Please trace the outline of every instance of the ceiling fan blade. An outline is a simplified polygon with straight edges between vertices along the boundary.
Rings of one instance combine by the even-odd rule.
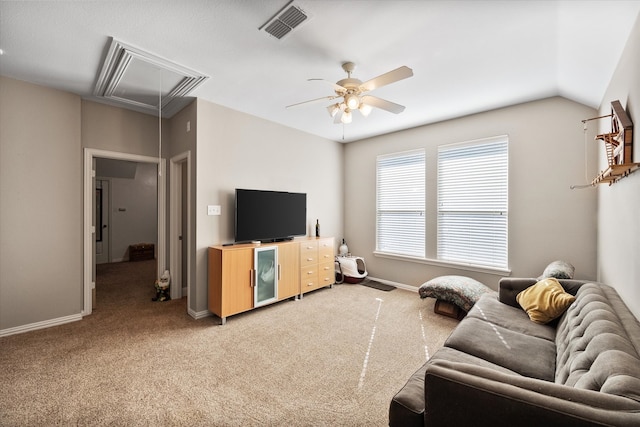
[[[316,103],[321,101],[330,100],[337,98],[339,97],[335,95],[331,95],[333,96],[326,96],[324,97],[311,100],[305,101],[298,103],[289,105],[284,108],[290,108],[300,106],[302,105]]]
[[[413,76],[413,72],[412,69],[405,66],[400,67],[391,71],[369,80],[363,83],[358,87],[362,92],[369,91],[395,82]]]
[[[311,78],[313,79],[308,79],[308,81],[319,81],[327,84],[331,86],[333,90],[337,92],[338,93],[344,93],[348,90],[347,89],[335,83],[323,79],[315,78]]]
[[[373,96],[368,95],[362,97],[361,101],[365,104],[374,107],[382,109],[395,114],[398,114],[404,111],[405,107],[401,105]]]

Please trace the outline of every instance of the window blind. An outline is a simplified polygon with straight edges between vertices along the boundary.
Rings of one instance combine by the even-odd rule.
[[[437,180],[438,196],[437,255],[440,260],[465,263],[498,268],[508,268],[508,140],[505,136],[488,140],[464,144],[439,147]]]
[[[377,194],[376,247],[377,251],[412,256],[425,257],[425,154],[424,149],[406,152],[377,156]]]

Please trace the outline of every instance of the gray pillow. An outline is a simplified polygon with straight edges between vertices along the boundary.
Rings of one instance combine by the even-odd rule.
[[[545,269],[542,275],[537,279],[540,280],[545,278],[568,279],[572,279],[574,275],[575,269],[573,265],[565,261],[558,260],[550,263]]]

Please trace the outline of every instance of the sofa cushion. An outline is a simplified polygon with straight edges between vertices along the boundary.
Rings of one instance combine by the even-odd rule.
[[[482,296],[467,315],[467,317],[474,317],[508,329],[512,331],[521,333],[554,342],[556,337],[556,328],[555,322],[547,324],[540,324],[532,322],[526,313],[519,306],[518,308],[507,305],[500,302],[495,294],[487,294]]]
[[[426,282],[419,287],[419,294],[421,298],[431,297],[450,302],[468,312],[482,295],[493,291],[483,284],[469,277],[451,275],[437,277]]]
[[[522,375],[554,382],[556,350],[554,342],[517,332],[474,317],[466,317],[454,330],[446,341],[445,346],[464,352]]]
[[[562,384],[582,389],[593,390],[625,397],[640,402],[640,357],[639,350],[640,338],[639,334],[640,324],[631,314],[618,295],[611,287],[601,284],[587,283],[581,287],[576,296],[576,301],[559,321],[556,339],[557,353],[556,382]]]
[[[545,324],[559,317],[575,300],[574,296],[564,291],[562,285],[554,278],[546,278],[521,292],[516,297],[517,301],[527,313],[533,322]]]
[[[443,360],[448,362],[463,363],[469,365],[478,366],[491,369],[505,374],[514,375],[521,375],[504,367],[464,352],[455,349],[450,347],[441,347],[427,363],[436,363]]]

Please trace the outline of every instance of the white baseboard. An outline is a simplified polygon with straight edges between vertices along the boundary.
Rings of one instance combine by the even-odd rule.
[[[80,320],[82,320],[82,317],[81,313],[72,315],[48,320],[29,324],[11,328],[0,330],[0,337],[2,337],[32,331],[47,328],[64,324]]]
[[[403,283],[395,282],[370,276],[368,276],[369,279],[374,280],[381,283],[389,285],[394,286],[398,288],[414,292],[418,292],[418,287],[413,286],[404,284]]]
[[[211,312],[207,310],[197,312],[189,308],[188,310],[188,314],[195,319],[198,320],[203,318],[212,316]]]

